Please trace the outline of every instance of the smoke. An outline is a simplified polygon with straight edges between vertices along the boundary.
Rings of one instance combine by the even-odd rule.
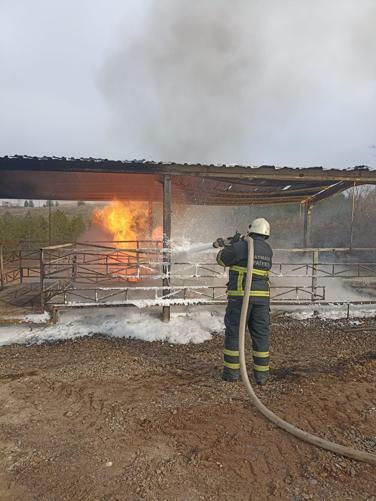
[[[124,38],[106,62],[99,75],[99,86],[112,113],[112,153],[127,158],[142,156],[149,159],[200,162],[273,162],[278,155],[277,163],[300,161],[304,163],[331,159],[334,148],[341,144],[346,166],[351,160],[348,142],[342,139],[349,136],[351,145],[364,144],[365,155],[370,155],[368,145],[374,142],[375,119],[367,103],[376,97],[374,81],[376,74],[376,38],[374,34],[376,3],[372,0],[319,0],[312,2],[301,0],[202,0],[198,2],[183,0],[155,0],[150,2],[141,29],[135,31],[132,18],[124,22]],[[137,33],[129,43],[129,31]]]

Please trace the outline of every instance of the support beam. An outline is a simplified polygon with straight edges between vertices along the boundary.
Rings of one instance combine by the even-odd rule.
[[[346,190],[352,186],[352,182],[341,181],[339,181],[322,190],[318,193],[317,194],[310,197],[307,201],[310,205],[313,205],[313,203],[317,203],[318,201],[323,200],[338,193],[342,192]]]
[[[170,265],[171,261],[171,217],[172,213],[171,206],[171,176],[166,174],[163,178],[163,250],[163,260],[165,264],[163,267],[163,275],[169,275],[171,267]],[[170,306],[163,306],[163,321],[168,322],[170,319]],[[163,286],[167,288],[170,284],[170,278],[163,278]],[[168,294],[170,290],[165,289],[162,294]]]
[[[360,184],[376,184],[376,173],[364,166],[359,166],[351,170],[330,169],[324,170],[320,167],[306,168],[277,168],[265,165],[256,167],[235,166],[215,165],[160,163],[137,161],[128,162],[97,159],[86,159],[35,157],[15,156],[13,157],[0,157],[0,188],[3,182],[9,183],[12,196],[1,198],[46,198],[48,197],[33,196],[23,197],[14,195],[15,191],[15,184],[12,175],[15,171],[21,172],[24,182],[27,186],[26,175],[31,172],[33,176],[40,172],[45,180],[46,172],[58,172],[67,173],[71,172],[102,173],[115,173],[173,175],[203,175],[213,177],[243,178],[282,179],[288,181],[294,179],[301,181],[306,180],[320,181],[325,180],[356,182]],[[42,183],[35,183],[37,189],[41,188]],[[11,177],[3,177],[3,173],[7,172]],[[60,198],[54,194],[53,198]],[[90,198],[81,198],[86,200]]]
[[[355,188],[356,184],[355,181],[353,186],[352,193],[352,208],[351,217],[350,236],[349,249],[352,250],[353,242],[353,229],[354,225],[355,207]]]
[[[310,238],[311,223],[312,217],[312,207],[314,207],[307,202],[304,205],[304,228],[303,243],[303,248],[307,248],[311,245]]]

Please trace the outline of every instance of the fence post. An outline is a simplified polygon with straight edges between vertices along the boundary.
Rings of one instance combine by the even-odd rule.
[[[4,273],[4,264],[3,249],[3,245],[4,244],[0,243],[0,289],[2,290],[4,287],[5,280]]]
[[[22,249],[20,249],[19,252],[19,268],[20,280],[20,284],[24,283],[23,282],[23,274],[22,257]]]
[[[72,260],[72,282],[75,282],[77,275],[77,254],[74,254]]]
[[[140,251],[139,253],[140,246],[140,242],[141,241],[137,240],[136,245],[136,275],[139,276],[140,270]]]
[[[318,280],[317,273],[317,267],[319,259],[319,253],[318,249],[313,251],[312,266],[312,282],[311,286],[312,290],[312,301],[316,301],[317,299],[317,284]]]
[[[40,250],[40,290],[41,306],[41,310],[42,314],[44,312],[45,304],[44,290],[45,274],[44,252],[44,251],[43,247]]]

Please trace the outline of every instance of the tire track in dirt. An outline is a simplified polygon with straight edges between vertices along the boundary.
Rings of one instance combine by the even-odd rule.
[[[344,376],[331,381],[330,393],[335,394],[333,399],[321,394],[328,391],[328,385],[321,375],[313,381],[302,383],[304,398],[296,399],[287,406],[276,405],[273,409],[286,420],[307,431],[344,445],[348,445],[376,453],[376,444],[372,447],[374,432],[376,428],[376,412],[372,413],[368,410],[376,407],[373,401],[369,400],[370,390],[368,381],[376,374],[374,365],[364,364],[362,371],[367,374],[366,382],[359,373],[358,368],[351,368]],[[353,440],[350,431],[357,436],[357,441]],[[350,380],[350,385],[346,382]],[[359,382],[355,382],[358,378]]]

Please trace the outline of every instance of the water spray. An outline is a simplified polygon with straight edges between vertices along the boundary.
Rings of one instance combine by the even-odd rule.
[[[208,251],[213,249],[213,244],[211,241],[210,243],[190,244],[175,247],[171,249],[171,252],[178,255],[180,254],[189,253],[198,253]]]

